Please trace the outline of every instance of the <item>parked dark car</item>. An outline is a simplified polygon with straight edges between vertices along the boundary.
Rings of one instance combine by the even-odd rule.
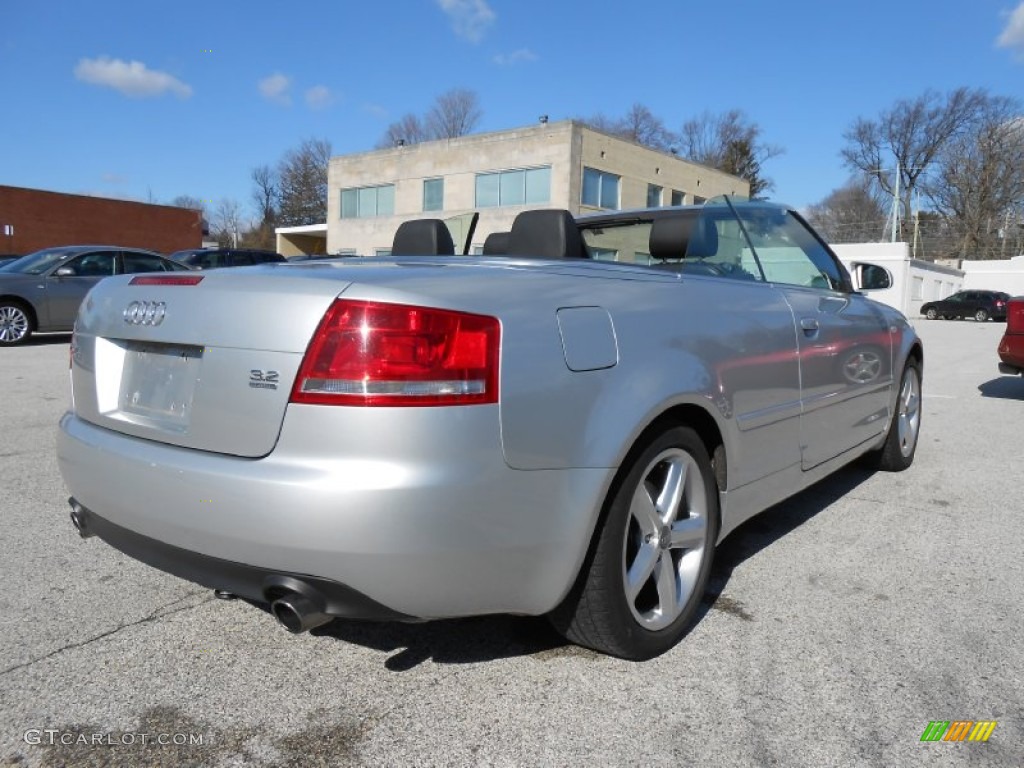
[[[1017,375],[1024,375],[1024,296],[1013,297],[1008,303],[1007,320],[1007,327],[998,347],[998,352],[1000,359],[999,370],[1003,373]]]
[[[272,262],[281,262],[286,261],[285,257],[277,252],[253,249],[217,248],[219,249],[193,249],[178,251],[170,254],[170,258],[193,269],[209,269],[213,268],[247,266]]]
[[[923,304],[921,308],[922,315],[931,320],[939,318],[950,319],[972,318],[979,322],[990,320],[1006,320],[1007,303],[1010,298],[1009,294],[990,290],[964,290],[953,294],[944,299]]]
[[[17,259],[0,270],[0,347],[25,342],[33,332],[71,331],[81,302],[92,287],[105,277],[119,274],[188,271],[185,267],[150,251],[99,245],[95,246],[68,246],[43,249]]]

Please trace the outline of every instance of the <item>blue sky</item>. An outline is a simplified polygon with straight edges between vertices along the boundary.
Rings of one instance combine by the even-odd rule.
[[[995,94],[1024,99],[1024,3],[1017,0],[806,0],[707,2],[649,0],[631,3],[594,3],[524,0],[303,0],[291,3],[239,0],[105,2],[0,0],[0,184],[164,202],[184,193],[212,202],[228,197],[250,207],[251,168],[276,161],[305,138],[327,138],[335,155],[372,149],[390,123],[407,112],[423,113],[439,93],[458,87],[477,91],[483,111],[481,132],[533,124],[542,113],[554,120],[603,112],[616,117],[640,101],[673,129],[704,111],[742,110],[762,127],[765,140],[786,150],[764,168],[776,185],[772,198],[802,207],[820,200],[849,177],[839,158],[843,133],[858,116],[874,117],[897,99],[960,86],[985,87]]]

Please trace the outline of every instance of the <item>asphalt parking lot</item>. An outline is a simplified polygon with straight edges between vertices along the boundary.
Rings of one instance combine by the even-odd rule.
[[[926,345],[924,420],[916,464],[904,474],[886,475],[850,468],[744,525],[719,550],[704,615],[690,635],[670,653],[644,664],[622,662],[566,645],[539,619],[499,617],[409,625],[334,623],[312,634],[291,636],[254,605],[216,600],[208,591],[132,561],[96,539],[82,541],[73,530],[54,454],[55,425],[67,404],[67,336],[0,351],[0,584],[0,766],[624,765],[787,766],[1020,765],[1024,759],[1024,478],[1020,463],[1024,416],[1024,379],[998,375],[995,350],[1003,323],[916,321]],[[922,743],[922,731],[933,720],[995,720],[997,725],[986,743]]]

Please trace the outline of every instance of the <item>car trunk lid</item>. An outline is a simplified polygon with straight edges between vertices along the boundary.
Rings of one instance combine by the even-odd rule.
[[[275,445],[287,407],[290,389],[309,340],[329,305],[349,285],[330,264],[282,268],[268,267],[187,274],[117,277],[104,280],[89,294],[80,311],[72,351],[72,384],[75,412],[84,420],[118,432],[178,446],[248,457],[267,455]]]

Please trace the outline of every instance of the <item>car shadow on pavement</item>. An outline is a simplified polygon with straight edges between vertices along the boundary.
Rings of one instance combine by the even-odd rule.
[[[698,622],[711,610],[720,610],[750,622],[756,619],[739,601],[723,594],[735,568],[799,527],[823,510],[849,493],[873,475],[873,471],[855,462],[794,496],[781,502],[742,524],[723,541],[716,553],[707,589],[698,614]]]
[[[979,385],[978,389],[983,397],[1014,400],[1024,400],[1024,377],[1005,375],[990,380]]]
[[[338,619],[316,630],[311,634],[330,637],[383,651],[399,651],[385,662],[385,668],[397,672],[408,671],[428,660],[441,664],[468,664],[539,654],[548,655],[562,648],[570,648],[583,654],[592,653],[569,645],[542,617],[523,617],[502,615],[412,623],[357,622]]]
[[[487,662],[505,658],[532,656],[544,662],[572,656],[600,662],[605,656],[573,645],[557,634],[544,618],[500,615],[413,623],[365,622],[339,619],[312,631],[312,635],[333,638],[386,652],[398,651],[386,660],[384,668],[396,672],[408,671],[427,661],[442,664],[462,664]],[[755,620],[739,602],[723,594],[734,569],[741,564],[800,526],[864,482],[873,473],[854,464],[745,523],[728,537],[717,551],[708,586],[697,615],[698,622],[711,610],[722,610],[744,620]]]
[[[34,334],[19,345],[25,347],[40,346],[47,346],[61,344],[68,344],[71,340],[71,333],[57,333],[53,334]]]

